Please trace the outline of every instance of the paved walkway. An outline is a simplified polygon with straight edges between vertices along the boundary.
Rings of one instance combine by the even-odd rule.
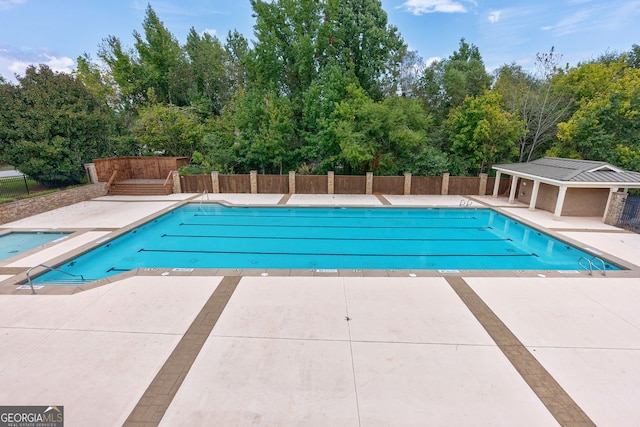
[[[67,425],[115,426],[244,425],[284,426],[565,425],[635,425],[640,424],[640,310],[640,267],[611,277],[591,277],[580,271],[552,275],[533,272],[507,272],[489,277],[487,272],[436,273],[378,272],[371,278],[366,272],[304,273],[297,271],[143,271],[85,290],[48,286],[36,297],[15,289],[14,279],[35,263],[45,263],[95,244],[112,231],[129,227],[188,198],[200,201],[198,195],[174,195],[165,197],[136,198],[106,197],[0,226],[0,231],[51,228],[80,230],[68,238],[0,263],[0,397],[0,405],[64,405]],[[636,265],[640,259],[640,236],[604,225],[596,218],[564,218],[554,222],[548,212],[535,212],[491,198],[472,198],[473,205],[490,204],[606,254]],[[459,206],[460,197],[414,196],[233,195],[208,195],[235,204],[351,205]]]

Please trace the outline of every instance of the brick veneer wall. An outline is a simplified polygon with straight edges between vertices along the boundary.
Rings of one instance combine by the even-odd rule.
[[[61,191],[31,198],[3,204],[0,204],[0,224],[7,223],[69,205],[80,202],[107,195],[107,188],[106,183],[98,183]]]

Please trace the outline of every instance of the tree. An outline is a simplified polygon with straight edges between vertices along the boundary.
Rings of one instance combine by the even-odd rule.
[[[564,81],[576,94],[579,100],[577,109],[568,120],[559,124],[558,141],[547,153],[549,155],[606,161],[628,169],[640,170],[640,69],[632,68],[622,58],[616,63],[593,63],[583,64],[567,74]]]
[[[466,97],[482,95],[490,86],[492,81],[491,76],[487,73],[481,56],[478,47],[473,44],[469,45],[463,37],[459,44],[459,49],[453,52],[449,58],[441,61],[436,61],[425,69],[421,84],[420,92],[429,111],[434,114],[437,122],[445,120],[450,110],[462,104]]]
[[[390,97],[378,103],[367,97],[363,90],[355,84],[348,87],[346,99],[339,103],[333,114],[332,127],[332,135],[340,151],[336,156],[336,163],[343,163],[347,172],[364,173],[368,171],[383,175],[388,174],[393,175],[416,171],[414,163],[416,159],[423,161],[421,155],[437,155],[437,150],[429,149],[428,133],[431,127],[431,120],[424,112],[418,100],[400,97]],[[430,169],[429,163],[422,161],[422,168]]]
[[[54,73],[47,65],[41,65],[38,69],[33,66],[28,67],[23,78],[18,76],[18,85],[8,84],[1,85],[0,102],[4,107],[0,110],[0,156],[26,174],[47,186],[59,186],[80,183],[85,179],[84,163],[109,154],[112,150],[109,139],[113,126],[113,117],[111,111],[102,103],[74,76],[63,73]]]
[[[523,162],[537,158],[549,148],[556,138],[558,124],[569,117],[573,103],[572,99],[563,86],[556,83],[562,75],[563,70],[559,65],[560,57],[554,53],[553,47],[549,53],[537,54],[537,72],[533,74],[524,71],[521,67],[514,64],[501,67],[496,73],[496,82],[493,90],[501,94],[504,106],[507,111],[517,114],[525,124],[526,132],[522,133],[517,143],[519,154],[518,161]]]
[[[398,73],[402,55],[406,50],[406,46],[396,27],[388,24],[388,18],[386,13],[382,8],[380,0],[326,0],[326,6],[322,41],[326,42],[326,48],[323,53],[325,58],[335,58],[337,62],[344,70],[353,72],[365,94],[375,101],[380,101],[391,89],[395,94],[396,86],[394,78]]]
[[[474,175],[478,173],[489,171],[492,164],[512,161],[518,153],[515,143],[520,135],[525,131],[524,124],[515,114],[504,111],[501,106],[501,95],[487,91],[483,94],[475,97],[467,97],[461,106],[454,108],[449,115],[446,123],[452,143],[451,151],[459,158],[463,173]]]
[[[184,156],[191,157],[194,152],[201,149],[204,135],[204,128],[193,108],[152,103],[151,105],[140,109],[139,116],[133,128],[133,134],[141,154],[159,154],[171,156]]]

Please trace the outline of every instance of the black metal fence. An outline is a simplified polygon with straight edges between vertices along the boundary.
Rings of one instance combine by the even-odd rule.
[[[36,183],[30,180],[26,175],[18,175],[16,176],[0,177],[0,198],[17,198],[26,195],[28,195],[34,190],[30,187]]]
[[[637,233],[640,233],[640,195],[628,195],[626,201],[624,208],[620,218],[618,226]]]

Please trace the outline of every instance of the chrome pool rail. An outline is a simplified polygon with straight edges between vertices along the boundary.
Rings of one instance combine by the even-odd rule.
[[[603,276],[606,276],[606,268],[605,263],[602,259],[597,257],[598,256],[594,256],[589,259],[585,257],[579,257],[578,263],[582,268],[589,271],[589,275],[593,276],[593,270],[595,269],[601,271]],[[594,262],[600,262],[601,268]],[[586,267],[583,262],[589,263]]]
[[[76,277],[81,277],[79,278],[83,281],[86,279],[81,275],[77,275],[70,273],[64,271],[59,269],[42,264],[38,264],[38,265],[31,267],[26,273],[27,279],[32,292],[32,295],[36,295],[36,293],[32,283],[31,276],[30,276],[32,271],[37,268],[40,267],[44,268],[51,271],[55,271],[69,276]]]

